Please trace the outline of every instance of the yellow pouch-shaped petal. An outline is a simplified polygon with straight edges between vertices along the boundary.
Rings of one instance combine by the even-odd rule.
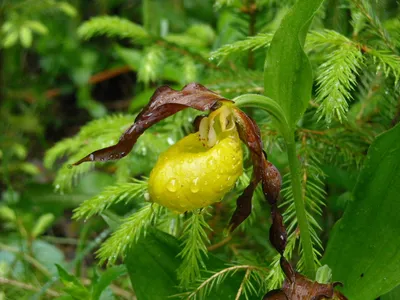
[[[190,134],[179,141],[160,156],[158,161],[150,174],[149,183],[149,193],[151,201],[155,202],[176,212],[179,213],[205,207],[213,203],[220,201],[224,195],[234,187],[236,181],[243,171],[243,165],[242,150],[240,140],[236,131],[234,130],[221,134],[218,143],[209,148],[200,141],[199,133]]]

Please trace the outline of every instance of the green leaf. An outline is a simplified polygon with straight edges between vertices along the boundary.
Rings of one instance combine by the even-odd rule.
[[[75,17],[77,15],[77,11],[76,10],[73,6],[66,2],[60,2],[62,3],[58,3],[58,8],[62,11],[67,15],[71,17]]]
[[[181,263],[181,259],[177,256],[181,251],[181,247],[179,241],[172,236],[158,230],[153,229],[148,231],[146,237],[139,240],[138,243],[131,247],[126,256],[125,261],[133,288],[136,294],[138,300],[161,300],[168,299],[168,297],[183,292],[178,288],[179,282],[176,271]],[[240,284],[240,280],[243,274],[236,274],[225,281],[224,284],[213,290],[207,298],[211,300],[224,299],[233,299],[236,294]],[[210,254],[206,264],[208,270],[214,269],[220,269],[224,267],[224,263]],[[209,277],[210,273],[206,275]]]
[[[31,232],[33,238],[36,238],[45,232],[46,229],[53,223],[54,219],[54,215],[50,213],[46,213],[48,214],[41,215],[35,224],[32,230],[32,234]]]
[[[121,217],[108,210],[106,210],[106,211],[100,214],[100,215],[110,228],[112,231],[116,231],[121,224],[122,222]]]
[[[400,209],[399,193],[400,187],[400,124],[385,133],[377,137],[370,147],[365,164],[359,176],[353,194],[355,200],[349,203],[341,220],[337,222],[332,232],[323,262],[332,269],[333,280],[342,282],[344,286],[343,291],[348,298],[353,300],[364,299],[362,300],[374,299],[388,292],[400,283],[400,236],[399,232],[400,220],[398,213]]]
[[[5,220],[11,222],[15,222],[17,218],[14,210],[8,207],[8,206],[2,205],[4,206],[0,206],[0,219]]]
[[[280,26],[274,36],[267,54],[264,71],[264,81],[265,95],[271,98],[279,104],[284,111],[290,127],[294,128],[297,122],[302,116],[311,98],[312,78],[312,71],[310,63],[303,49],[306,35],[310,24],[315,13],[324,0],[299,0],[291,9],[283,19]]]
[[[102,293],[111,283],[113,281],[127,272],[126,267],[123,265],[118,265],[120,266],[116,266],[108,268],[100,277],[96,283],[93,288],[92,297],[91,299],[95,300],[100,299],[100,297]]]
[[[57,263],[56,265],[60,279],[64,285],[64,290],[75,299],[90,299],[90,295],[88,291],[83,285],[75,276],[71,275],[59,265]]]
[[[139,300],[148,299],[166,299],[170,296],[178,293],[179,291],[177,287],[179,283],[175,271],[180,265],[181,260],[177,256],[180,251],[179,242],[171,237],[158,231],[150,230],[145,238],[140,239],[138,243],[130,248],[126,256],[125,261],[134,291]]]
[[[3,47],[5,48],[9,48],[15,45],[17,41],[19,36],[18,31],[17,31],[13,30],[15,31],[10,31],[4,38],[2,41]]]
[[[400,286],[397,286],[397,287],[388,293],[380,297],[380,300],[396,300],[400,299]]]
[[[19,35],[20,33],[20,40],[23,47],[28,48],[31,46],[32,42],[32,32],[30,28],[26,27],[21,27],[20,30]]]
[[[56,269],[55,265],[57,264],[64,265],[65,261],[64,253],[60,249],[53,245],[47,242],[40,240],[35,240],[32,245],[33,256],[44,266],[48,269],[51,274],[56,273]]]
[[[48,28],[43,24],[37,21],[31,20],[25,22],[25,25],[30,28],[33,32],[44,35],[48,33]]]

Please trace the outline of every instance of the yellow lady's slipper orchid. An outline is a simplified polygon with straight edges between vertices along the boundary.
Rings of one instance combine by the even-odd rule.
[[[211,116],[202,120],[201,126],[211,119],[209,130],[213,138],[213,145],[209,147],[209,140],[205,141],[199,132],[191,134],[179,141],[160,156],[158,161],[150,174],[149,185],[150,200],[179,213],[209,206],[209,205],[221,200],[223,196],[233,188],[238,178],[243,173],[242,162],[242,153],[241,142],[235,127],[228,128],[225,126],[229,116],[226,106],[223,106],[211,114],[219,115],[222,126],[215,126],[214,120]]]
[[[198,127],[198,131],[185,137],[160,156],[150,175],[149,182],[149,199],[178,213],[208,206],[222,199],[224,195],[233,188],[238,178],[243,172],[243,163],[241,141],[250,149],[254,172],[252,180],[241,196],[237,200],[237,207],[230,221],[230,229],[233,230],[247,218],[251,211],[251,198],[256,187],[261,181],[266,199],[275,206],[279,195],[281,180],[279,172],[267,159],[263,152],[259,129],[255,122],[243,112],[234,106],[233,102],[209,90],[200,84],[192,83],[184,87],[180,92],[165,86],[158,88],[153,95],[148,105],[140,112],[132,126],[125,131],[116,145],[95,151],[78,161],[74,165],[89,161],[103,161],[119,159],[127,155],[132,149],[138,138],[145,130],[161,120],[189,107],[202,111],[210,111],[210,114],[202,119]],[[287,241],[279,234],[277,241],[282,244]]]

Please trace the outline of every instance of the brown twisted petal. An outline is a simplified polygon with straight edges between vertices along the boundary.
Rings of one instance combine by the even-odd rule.
[[[234,107],[234,112],[235,122],[237,126],[239,135],[242,141],[246,144],[250,151],[253,165],[253,176],[249,185],[237,200],[237,207],[230,221],[230,231],[232,231],[240,225],[251,213],[251,203],[253,194],[258,183],[261,181],[263,188],[263,192],[266,198],[271,205],[276,203],[279,196],[281,185],[281,177],[279,171],[267,159],[263,151],[262,146],[261,133],[256,123],[240,109]]]
[[[83,162],[90,161],[105,161],[119,159],[125,156],[131,151],[139,136],[147,129],[156,123],[184,109],[190,107],[202,111],[218,108],[218,102],[223,101],[232,102],[196,83],[190,83],[184,87],[181,91],[174,90],[167,86],[163,86],[157,89],[151,98],[149,104],[145,106],[136,118],[134,122],[121,136],[119,142],[115,145],[95,151],[73,164],[78,165]]]
[[[284,252],[286,247],[287,241],[287,233],[285,228],[283,224],[283,218],[281,214],[279,212],[275,204],[271,208],[272,225],[271,225],[269,233],[269,238],[271,243],[278,252],[279,252],[282,256]]]
[[[277,202],[280,194],[282,182],[282,179],[280,173],[276,167],[270,162],[265,159],[263,161],[264,167],[262,175],[262,181],[263,191],[266,198],[270,204],[271,205],[275,205]]]
[[[247,186],[243,192],[238,198],[236,204],[236,208],[233,214],[229,223],[229,231],[231,232],[235,230],[251,213],[252,205],[252,197],[254,193],[255,188],[257,187],[258,181],[256,181],[254,175],[253,178],[249,185]]]

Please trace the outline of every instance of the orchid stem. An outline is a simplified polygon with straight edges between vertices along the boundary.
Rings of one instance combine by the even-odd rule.
[[[296,144],[294,139],[294,135],[291,135],[290,139],[286,140],[287,152],[289,162],[289,166],[291,175],[291,181],[294,201],[298,226],[300,230],[300,240],[302,247],[303,251],[304,263],[304,273],[308,278],[313,279],[315,278],[315,267],[313,251],[313,247],[310,234],[308,221],[307,217],[302,189],[301,174],[300,164],[299,163],[296,152]]]

